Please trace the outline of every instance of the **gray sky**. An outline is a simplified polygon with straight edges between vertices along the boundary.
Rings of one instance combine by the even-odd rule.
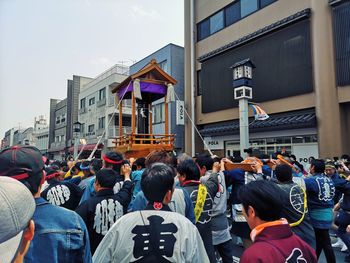
[[[5,131],[20,124],[23,127],[33,126],[34,117],[40,115],[49,116],[49,98],[62,99],[66,97],[67,80],[76,75],[91,77],[95,77],[108,68],[121,61],[128,61],[129,66],[132,60],[139,60],[169,43],[173,43],[183,46],[184,36],[183,0],[0,0],[0,140],[4,137]]]

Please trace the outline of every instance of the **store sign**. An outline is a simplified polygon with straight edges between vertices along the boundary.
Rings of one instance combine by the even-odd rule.
[[[223,140],[218,139],[214,138],[207,137],[203,139],[205,140],[207,147],[211,150],[219,150],[224,149],[224,145]]]
[[[176,125],[184,125],[185,110],[184,105],[184,101],[182,101],[176,100]]]

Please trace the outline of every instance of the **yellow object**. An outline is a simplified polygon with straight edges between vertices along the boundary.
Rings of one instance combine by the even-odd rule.
[[[305,216],[307,209],[307,198],[305,189],[303,187],[299,187],[302,189],[304,196],[304,210],[301,218],[296,222],[290,224],[289,223],[290,227],[294,227],[299,225],[303,220]]]
[[[197,223],[203,210],[206,199],[207,191],[206,187],[202,184],[200,184],[198,190],[197,199],[196,204],[194,210],[195,218],[195,222]]]

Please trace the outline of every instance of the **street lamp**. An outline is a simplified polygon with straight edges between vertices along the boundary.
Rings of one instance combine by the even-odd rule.
[[[78,122],[73,123],[73,129],[74,145],[74,152],[73,157],[74,155],[74,161],[78,155],[78,148],[80,135],[81,127],[81,123],[77,121]]]
[[[249,133],[248,110],[248,100],[252,98],[252,69],[256,67],[249,58],[242,61],[238,62],[231,66],[233,73],[233,77],[234,99],[239,101],[239,112],[240,134],[240,153],[243,158],[244,154],[244,149],[249,149]]]

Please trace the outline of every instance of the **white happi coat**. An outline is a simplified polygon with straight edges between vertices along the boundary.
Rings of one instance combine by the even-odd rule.
[[[158,262],[179,262],[210,263],[200,235],[195,225],[182,215],[174,212],[157,210],[144,210],[142,211],[136,211],[125,215],[118,220],[112,227],[103,239],[99,245],[93,256],[93,263],[110,262],[128,263],[131,262],[150,262],[146,255],[148,251],[153,250],[150,244],[159,243],[152,247],[158,252],[158,258],[152,257]],[[153,235],[149,232],[156,233],[153,238],[147,239]]]

